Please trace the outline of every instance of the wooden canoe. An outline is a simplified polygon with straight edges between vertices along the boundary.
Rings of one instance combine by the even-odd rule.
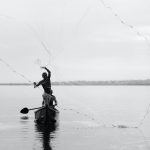
[[[49,123],[56,122],[56,118],[58,113],[58,110],[53,107],[51,107],[45,106],[41,108],[36,111],[35,112],[35,122],[38,123],[42,124],[47,123]]]

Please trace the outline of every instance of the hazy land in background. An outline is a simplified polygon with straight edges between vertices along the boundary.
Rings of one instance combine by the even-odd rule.
[[[60,81],[60,82],[58,81],[52,82],[52,85],[80,85],[78,86],[83,85],[150,85],[150,79],[145,79],[147,80],[120,80],[116,81],[118,80],[101,81],[82,81],[84,80],[78,81]],[[33,84],[29,83],[0,83],[0,85],[11,85],[9,86],[13,85],[11,86],[20,85],[29,86]]]

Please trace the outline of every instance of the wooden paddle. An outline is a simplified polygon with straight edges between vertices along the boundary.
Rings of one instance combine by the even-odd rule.
[[[38,109],[43,107],[41,107],[29,109],[26,107],[24,108],[19,112],[25,114],[26,114],[30,111],[28,110],[33,110]]]

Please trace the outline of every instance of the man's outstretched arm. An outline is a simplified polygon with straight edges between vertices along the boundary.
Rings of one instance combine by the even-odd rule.
[[[46,67],[41,67],[41,68],[46,70],[48,73],[48,77],[51,77],[51,71]]]
[[[34,83],[34,88],[35,88],[42,84],[42,81],[41,81],[38,83],[34,82],[33,85]]]

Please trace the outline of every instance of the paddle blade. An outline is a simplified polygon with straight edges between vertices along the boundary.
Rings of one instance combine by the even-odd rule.
[[[29,111],[29,109],[27,108],[23,108],[20,112],[20,113],[27,114]]]

